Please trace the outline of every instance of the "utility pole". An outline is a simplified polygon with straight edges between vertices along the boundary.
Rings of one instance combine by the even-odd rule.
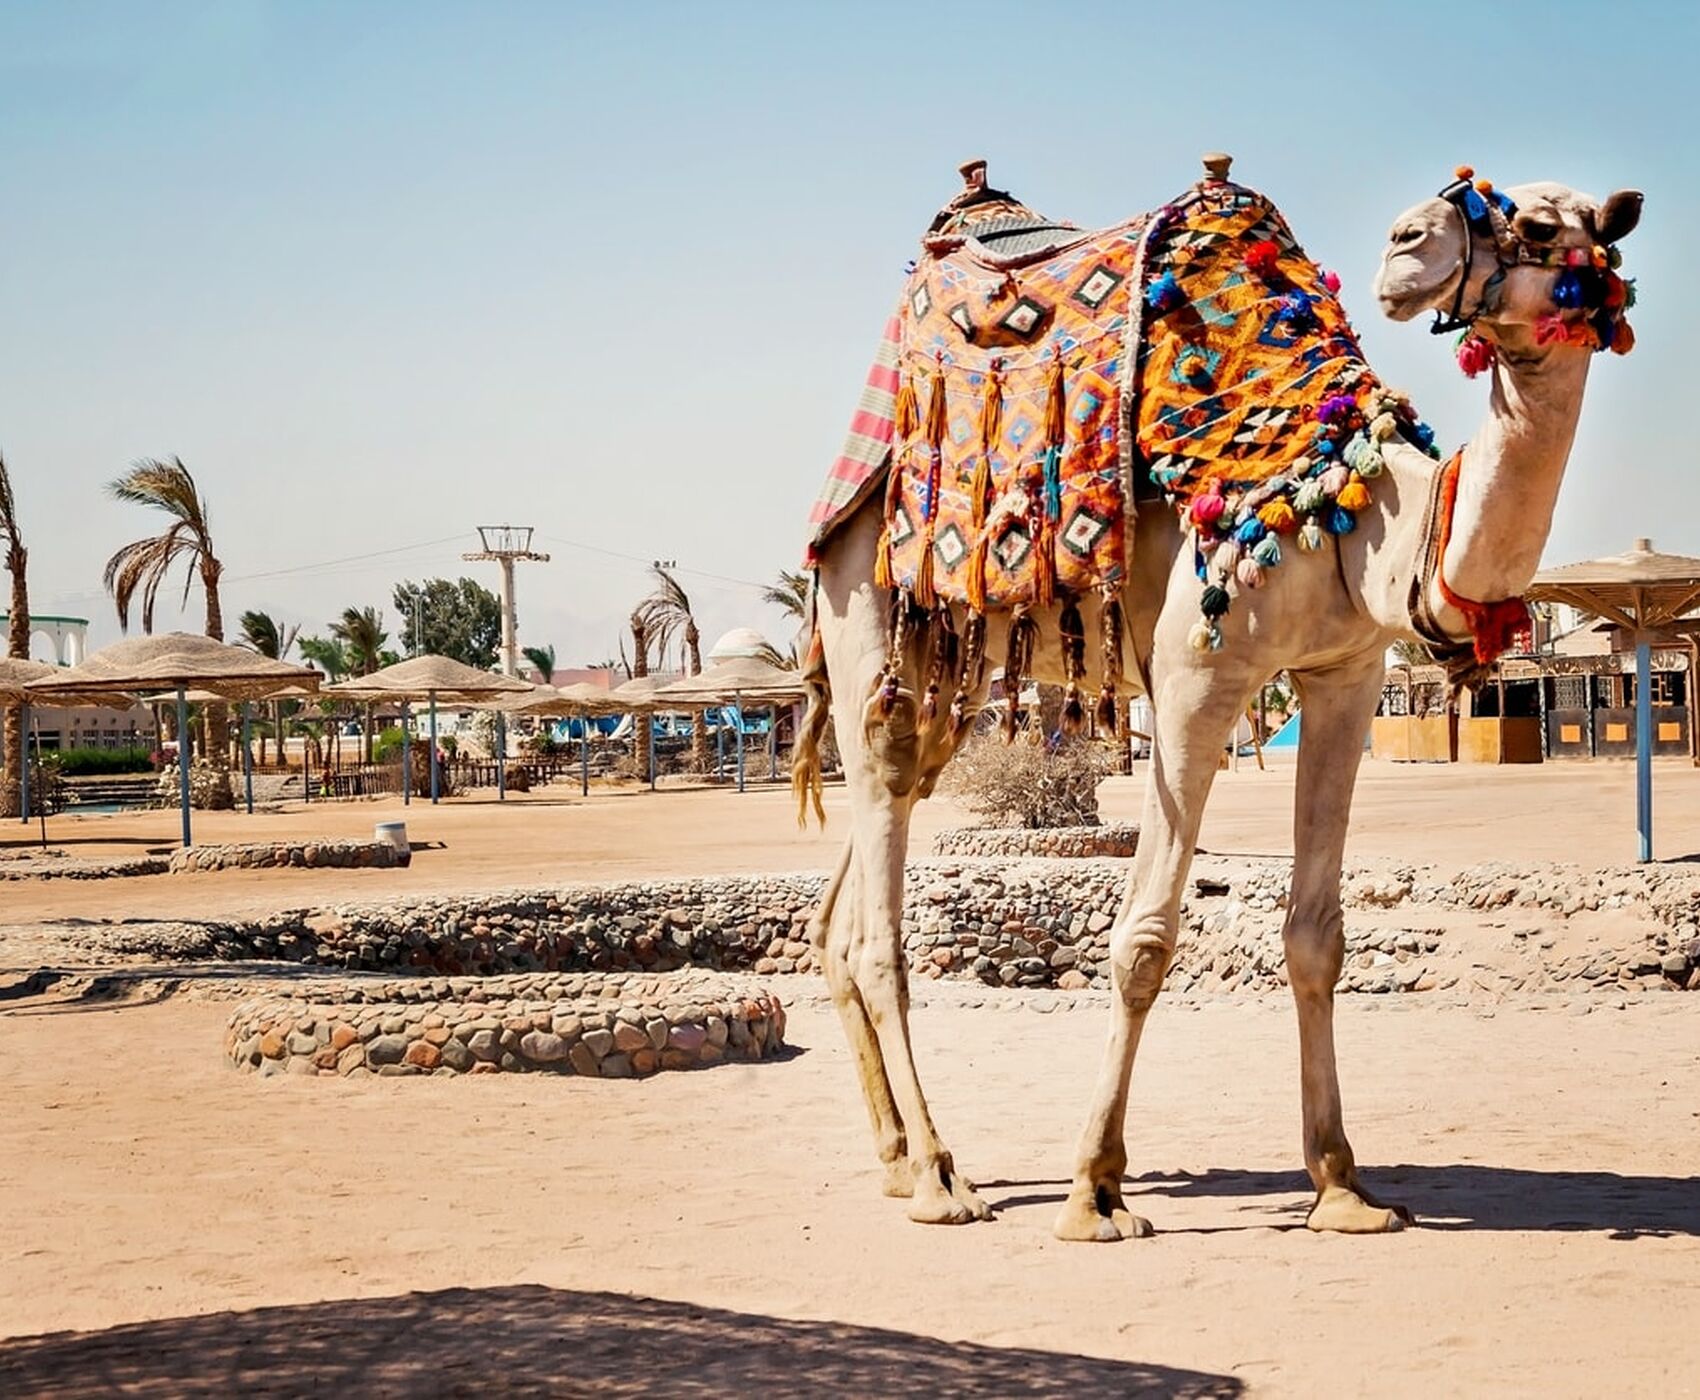
[[[494,560],[501,565],[502,641],[502,667],[504,674],[517,675],[518,652],[516,630],[514,567],[516,561],[549,562],[550,555],[531,550],[533,528],[507,525],[477,527],[481,543],[480,551],[465,553],[462,558],[468,561]]]

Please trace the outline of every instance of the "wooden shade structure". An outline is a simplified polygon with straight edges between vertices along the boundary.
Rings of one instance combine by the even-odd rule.
[[[1562,603],[1623,628],[1636,649],[1636,678],[1637,829],[1640,861],[1652,860],[1652,779],[1651,650],[1654,644],[1686,639],[1700,630],[1700,620],[1686,616],[1700,605],[1700,558],[1659,553],[1642,537],[1624,554],[1541,570],[1526,593],[1528,600]]]
[[[771,708],[776,726],[778,706],[804,699],[806,690],[800,673],[750,655],[733,655],[714,662],[698,674],[674,682],[654,692],[656,705],[735,705],[740,715],[736,736],[738,790],[744,792],[746,785],[745,753],[742,708],[749,703]],[[771,750],[776,738],[770,730],[770,758],[777,759]]]

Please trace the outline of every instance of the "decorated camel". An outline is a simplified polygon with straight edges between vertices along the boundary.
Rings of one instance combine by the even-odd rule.
[[[1309,1227],[1358,1233],[1398,1229],[1409,1213],[1374,1197],[1359,1176],[1344,1126],[1333,1042],[1333,995],[1344,952],[1339,880],[1355,776],[1392,641],[1418,636],[1462,679],[1502,651],[1526,616],[1518,596],[1537,568],[1571,445],[1593,350],[1628,350],[1633,287],[1618,276],[1616,243],[1637,225],[1642,196],[1624,190],[1602,201],[1547,182],[1498,191],[1469,173],[1395,220],[1376,285],[1382,309],[1398,322],[1435,310],[1437,329],[1459,330],[1461,367],[1491,377],[1487,422],[1444,465],[1408,404],[1373,377],[1337,299],[1338,280],[1305,257],[1271,203],[1228,179],[1227,157],[1206,157],[1206,177],[1169,207],[1109,230],[1085,231],[1044,219],[986,184],[983,161],[963,166],[966,187],[935,219],[883,341],[845,450],[816,509],[813,695],[793,774],[801,803],[818,798],[818,741],[831,711],[847,778],[852,828],[812,929],[856,1062],[889,1195],[908,1197],[913,1220],[957,1224],[991,1214],[936,1132],[913,1062],[900,920],[908,823],[986,701],[991,663],[1013,698],[1026,677],[1065,685],[1065,722],[1085,720],[1087,677],[1097,675],[1099,725],[1113,728],[1134,688],[1153,702],[1154,748],[1134,870],[1109,938],[1113,1020],[1056,1234],[1066,1240],[1113,1241],[1150,1232],[1123,1202],[1127,1090],[1140,1035],[1175,951],[1183,890],[1206,799],[1231,727],[1265,679],[1289,671],[1303,700],[1292,884],[1282,937],[1300,1030],[1303,1157],[1316,1191]]]

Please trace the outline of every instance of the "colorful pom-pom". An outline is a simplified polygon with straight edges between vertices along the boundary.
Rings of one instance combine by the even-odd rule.
[[[1230,538],[1221,542],[1217,547],[1213,556],[1213,563],[1222,578],[1229,578],[1243,550],[1237,540]]]
[[[1348,483],[1350,474],[1344,465],[1336,465],[1329,468],[1318,480],[1324,494],[1336,498]]]
[[[1585,292],[1582,281],[1578,273],[1573,268],[1566,268],[1557,278],[1552,289],[1551,296],[1554,305],[1564,309],[1574,309],[1583,306]]]
[[[1324,269],[1321,274],[1321,280],[1323,285],[1330,294],[1338,296],[1342,284],[1339,275],[1331,269]]]
[[[1314,517],[1307,520],[1298,532],[1297,541],[1302,552],[1315,552],[1323,546],[1323,532]]]
[[[1188,634],[1188,645],[1195,651],[1204,652],[1216,649],[1219,645],[1219,632],[1211,623],[1201,620],[1194,623]]]
[[[1425,422],[1418,421],[1412,424],[1410,432],[1412,438],[1420,448],[1426,452],[1433,452],[1435,437],[1433,429]]]
[[[1247,269],[1255,275],[1266,279],[1275,273],[1278,267],[1280,252],[1278,245],[1272,240],[1264,239],[1253,243],[1248,247],[1244,256],[1244,263]]]
[[[1368,508],[1371,500],[1369,491],[1355,472],[1351,479],[1338,494],[1337,501],[1338,506],[1346,510],[1356,513]]]
[[[1146,290],[1146,303],[1151,309],[1160,313],[1167,311],[1184,301],[1185,295],[1172,271],[1165,271],[1161,276],[1151,282]]]
[[[1620,355],[1626,355],[1633,350],[1635,343],[1635,338],[1633,330],[1627,321],[1619,320],[1614,329],[1610,348],[1613,353]]]
[[[1628,293],[1626,282],[1615,273],[1607,273],[1604,279],[1603,306],[1614,310],[1624,308]]]
[[[1266,533],[1265,527],[1261,520],[1254,516],[1240,523],[1235,532],[1236,539],[1243,545],[1249,547],[1255,545]]]
[[[1357,401],[1350,395],[1340,394],[1326,397],[1316,411],[1316,417],[1321,422],[1329,424],[1343,423],[1349,420],[1357,411]]]
[[[1279,565],[1282,556],[1279,541],[1274,535],[1267,535],[1253,548],[1251,557],[1256,563],[1266,569]]]
[[[1492,367],[1496,359],[1496,349],[1491,343],[1474,334],[1464,334],[1456,348],[1456,357],[1458,365],[1466,377],[1472,378]]]
[[[1230,596],[1226,589],[1218,585],[1210,585],[1203,590],[1200,600],[1200,609],[1204,617],[1213,621],[1229,612]]]
[[[1338,536],[1351,533],[1356,523],[1354,515],[1351,511],[1337,505],[1325,516],[1324,523],[1329,533]]]
[[[1236,569],[1236,578],[1242,587],[1249,589],[1261,587],[1264,582],[1264,573],[1262,567],[1254,558],[1248,557],[1241,560]]]
[[[1347,444],[1343,457],[1347,466],[1367,477],[1372,477],[1380,473],[1383,465],[1381,455],[1373,439],[1366,434],[1356,434]]]
[[[1320,509],[1325,502],[1325,493],[1320,479],[1313,479],[1302,483],[1293,496],[1293,509],[1300,514],[1309,515]]]
[[[1190,511],[1193,522],[1198,525],[1212,525],[1222,517],[1226,507],[1226,502],[1222,496],[1214,491],[1195,496],[1191,502]]]
[[[1473,168],[1468,165],[1461,164],[1455,168],[1455,178],[1461,180],[1472,180],[1475,173]]]
[[[1611,245],[1606,248],[1607,266],[1612,270],[1617,271],[1622,266],[1622,256],[1620,251],[1615,245]]]
[[[1278,533],[1290,533],[1297,526],[1297,517],[1292,505],[1284,499],[1278,498],[1267,503],[1258,511],[1258,518],[1270,531]]]
[[[1370,435],[1378,442],[1384,442],[1393,438],[1397,434],[1398,421],[1392,412],[1384,411],[1377,414],[1372,420],[1369,426]]]
[[[1315,316],[1313,308],[1313,298],[1301,290],[1295,289],[1283,298],[1281,306],[1277,313],[1278,319],[1297,329],[1305,329],[1315,325]]]

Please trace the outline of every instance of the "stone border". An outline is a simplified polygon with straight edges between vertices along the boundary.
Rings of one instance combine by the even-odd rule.
[[[169,858],[170,873],[277,867],[308,868],[393,868],[410,864],[410,853],[402,852],[389,842],[346,840],[323,840],[292,842],[260,842],[196,845],[178,850]]]
[[[755,1061],[776,1055],[784,1046],[785,1013],[778,997],[754,982],[699,973],[654,976],[561,974],[479,979],[415,979],[321,984],[305,995],[256,999],[239,1004],[229,1019],[224,1048],[236,1067],[266,1075],[345,1077],[551,1072],[607,1078],[643,1077],[660,1071],[703,1068],[728,1061]]]
[[[1009,857],[1077,859],[1134,857],[1140,828],[1135,824],[1104,825],[1030,829],[969,827],[949,828],[937,832],[933,839],[933,854],[943,857]]]

